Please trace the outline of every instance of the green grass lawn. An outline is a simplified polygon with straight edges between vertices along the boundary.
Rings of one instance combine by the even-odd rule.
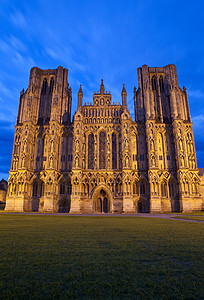
[[[193,220],[204,221],[204,216],[193,216],[195,215],[189,216],[190,215],[186,216],[176,216],[172,218],[186,219]]]
[[[132,299],[203,299],[204,293],[203,288],[204,284],[203,275],[203,224],[150,218],[118,217],[80,217],[25,215],[12,215],[0,214],[0,299],[7,299]]]

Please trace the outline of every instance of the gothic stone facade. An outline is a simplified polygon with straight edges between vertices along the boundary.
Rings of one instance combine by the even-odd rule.
[[[74,213],[95,213],[178,212],[198,211],[202,209],[201,184],[197,166],[193,132],[186,90],[179,87],[176,68],[173,64],[160,68],[151,68],[145,65],[138,69],[138,89],[134,88],[135,119],[133,122],[127,107],[127,93],[124,85],[122,91],[122,103],[112,103],[110,91],[106,93],[102,79],[99,92],[95,92],[93,96],[93,103],[82,104],[83,94],[81,85],[78,94],[78,107],[71,123],[71,110],[72,92],[68,82],[68,70],[60,67],[54,70],[42,70],[36,67],[31,69],[28,90],[21,92],[15,133],[12,159],[5,210],[13,211],[67,212]]]

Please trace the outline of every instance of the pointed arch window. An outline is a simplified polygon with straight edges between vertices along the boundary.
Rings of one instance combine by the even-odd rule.
[[[42,94],[46,94],[47,86],[47,80],[46,77],[43,81],[42,90]]]
[[[161,185],[161,195],[162,197],[166,197],[167,194],[166,183],[162,182]]]
[[[65,194],[65,183],[64,182],[60,184],[60,194],[63,195]]]
[[[43,196],[44,196],[45,190],[45,185],[43,181],[41,181],[40,184],[40,197]]]
[[[115,133],[112,133],[112,169],[117,169],[117,138]]]
[[[88,169],[94,169],[94,134],[92,133],[93,134],[89,134],[88,139]]]
[[[156,77],[154,76],[152,76],[152,90],[155,91],[156,91]]]
[[[141,182],[140,185],[140,193],[141,195],[145,195],[145,186],[144,182]]]
[[[36,197],[38,192],[38,184],[39,183],[35,182],[33,184],[33,196]]]
[[[164,92],[164,87],[163,80],[163,76],[160,76],[159,81],[160,91],[161,93]]]
[[[174,184],[171,182],[169,182],[169,196],[172,197],[174,196]]]
[[[138,185],[136,181],[133,183],[133,192],[134,196],[136,194],[138,194]]]
[[[99,135],[99,155],[100,153],[99,158],[99,169],[105,169],[106,167],[106,135],[104,131],[101,131]]]
[[[50,88],[49,92],[52,93],[53,91],[54,84],[54,80],[53,76],[50,80]]]
[[[73,158],[72,153],[73,141],[73,137],[71,133],[70,135],[68,135],[67,150],[67,155],[68,165],[68,169],[70,170],[72,166],[72,162]]]

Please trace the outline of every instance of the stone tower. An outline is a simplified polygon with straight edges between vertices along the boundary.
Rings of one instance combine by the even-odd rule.
[[[171,64],[163,68],[150,68],[146,65],[138,69],[138,89],[135,93],[135,110],[136,122],[144,124],[146,137],[148,178],[150,189],[150,212],[171,211],[180,211],[199,210],[201,206],[201,201],[199,187],[200,180],[198,174],[192,125],[190,115],[187,95],[185,87],[181,89],[178,84],[177,72],[175,66]]]
[[[55,70],[43,70],[35,67],[31,69],[28,90],[21,92],[16,126],[9,182],[9,189],[6,204],[6,210],[25,211],[39,210],[48,211],[56,211],[56,180],[60,166],[59,155],[60,137],[62,134],[62,128],[65,127],[71,132],[71,101],[72,97],[68,82],[68,70],[59,67]]]
[[[35,211],[85,213],[119,213],[189,211],[202,210],[202,198],[200,192],[200,179],[198,172],[192,126],[190,115],[186,90],[179,87],[176,68],[173,64],[160,68],[151,68],[145,65],[138,69],[138,89],[134,88],[135,121],[131,118],[127,106],[127,92],[123,84],[121,95],[121,103],[112,103],[111,93],[106,91],[102,79],[99,91],[94,93],[92,102],[83,104],[83,96],[82,85],[79,89],[77,110],[71,123],[71,105],[72,93],[68,83],[68,70],[59,67],[55,70],[41,70],[35,67],[31,69],[28,90],[21,92],[17,120],[6,204],[6,210],[21,211]]]

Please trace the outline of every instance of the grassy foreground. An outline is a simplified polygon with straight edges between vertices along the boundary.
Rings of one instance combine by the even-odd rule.
[[[197,216],[191,215],[193,216],[176,216],[172,218],[174,218],[190,220],[204,221],[204,216]]]
[[[7,299],[151,299],[203,299],[204,293],[203,288],[204,284],[202,271],[203,263],[203,224],[150,218],[120,217],[79,217],[27,215],[12,215],[0,214],[0,299]]]

